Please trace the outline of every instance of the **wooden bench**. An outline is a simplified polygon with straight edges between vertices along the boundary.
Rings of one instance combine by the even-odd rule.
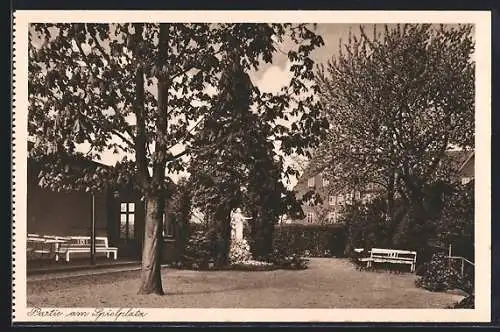
[[[90,253],[91,247],[91,241],[90,237],[86,236],[73,236],[68,239],[70,240],[60,244],[57,248],[55,254],[55,260],[59,262],[60,255],[65,255],[66,262],[70,262],[70,253]],[[113,259],[117,260],[118,248],[114,247],[109,247],[107,237],[95,237],[95,253],[105,253],[107,259],[109,258],[111,253],[113,254]]]
[[[372,248],[370,253],[370,257],[363,258],[362,261],[367,263],[367,268],[371,268],[373,263],[380,263],[401,264],[405,264],[410,265],[410,271],[414,273],[415,268],[417,253],[416,251],[412,251],[392,249]]]

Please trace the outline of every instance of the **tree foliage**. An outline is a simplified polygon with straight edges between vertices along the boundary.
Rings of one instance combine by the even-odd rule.
[[[437,223],[436,232],[438,238],[444,246],[452,244],[455,254],[461,256],[474,260],[474,224],[475,216],[474,181],[467,184],[458,186],[448,195]]]
[[[344,253],[349,256],[354,248],[362,248],[367,251],[374,247],[393,247],[393,242],[391,236],[390,226],[387,222],[387,202],[382,198],[376,198],[372,201],[367,203],[356,202],[344,206],[340,219],[340,222],[345,225],[346,235],[346,240]]]
[[[304,101],[297,102],[297,109],[291,110],[290,115],[302,114],[302,119],[310,123],[307,127],[302,126],[301,135],[296,134],[285,140],[278,137],[290,129],[298,130],[297,124],[293,123],[288,128],[275,122],[281,117],[281,111],[269,109],[267,103],[262,104],[263,98],[268,98],[268,94],[254,94],[259,89],[253,85],[240,58],[245,45],[235,42],[233,52],[224,60],[227,65],[222,74],[219,86],[220,95],[217,103],[213,109],[214,116],[206,119],[194,144],[197,152],[193,154],[190,170],[196,188],[195,199],[198,207],[208,214],[216,230],[217,264],[222,265],[228,263],[230,235],[230,214],[233,209],[243,206],[253,217],[252,224],[252,251],[258,256],[270,253],[272,245],[272,228],[282,211],[281,196],[287,192],[281,181],[282,170],[286,176],[295,174],[295,169],[289,168],[283,171],[282,155],[276,153],[274,143],[278,140],[281,144],[281,151],[285,154],[296,152],[303,154],[318,141],[317,137],[324,131],[325,127],[321,118],[317,119],[304,111]],[[305,86],[301,83],[291,89],[292,94],[282,95],[275,100],[287,104],[293,101],[292,95],[298,95]],[[301,80],[307,80],[310,74],[305,66],[303,71],[294,73]],[[323,42],[315,37],[311,42],[313,47],[320,46]],[[306,96],[308,107],[315,108],[312,97]],[[290,52],[290,60],[296,61],[296,53]],[[256,252],[255,248],[261,248],[261,252]],[[293,77],[291,84],[296,84]],[[302,131],[310,126],[308,130]]]
[[[361,26],[359,37],[351,36],[345,45],[340,45],[339,55],[317,71],[317,78],[323,107],[331,123],[330,131],[316,158],[317,168],[324,168],[335,181],[331,181],[333,185],[353,185],[377,182],[389,190],[399,189],[401,195],[409,196],[418,194],[424,184],[434,180],[445,152],[451,145],[466,148],[474,147],[474,64],[471,57],[474,49],[471,25],[447,26],[442,25],[438,27],[427,24],[406,24],[393,27],[385,26],[384,32],[380,34],[374,26],[373,36],[369,36]]]
[[[56,152],[73,155],[78,153],[77,145],[86,143],[90,150],[82,157],[98,161],[105,150],[130,154],[114,167],[106,170],[97,178],[77,177],[68,182],[80,187],[101,188],[107,183],[134,181],[139,164],[152,168],[161,152],[152,149],[159,138],[168,142],[165,160],[170,171],[181,171],[185,165],[178,157],[188,152],[174,154],[171,148],[181,143],[189,147],[196,136],[199,120],[209,115],[219,94],[211,94],[208,87],[216,88],[223,68],[225,56],[233,51],[235,43],[242,45],[241,62],[244,70],[256,69],[263,62],[271,62],[273,54],[277,52],[275,40],[291,39],[297,43],[297,48],[289,51],[288,56],[292,62],[293,79],[279,93],[264,93],[253,87],[253,103],[257,105],[261,121],[272,121],[302,114],[307,123],[296,129],[273,125],[274,139],[283,143],[283,149],[288,153],[318,141],[315,129],[320,129],[314,118],[319,115],[319,109],[310,95],[302,101],[301,93],[309,90],[304,82],[313,78],[310,52],[323,43],[309,25],[271,24],[168,24],[168,51],[162,60],[159,54],[159,24],[34,24],[30,27],[29,72],[29,135],[36,137],[36,147],[32,152],[32,157],[43,156]],[[158,97],[155,91],[159,77],[168,81],[168,110],[158,110]],[[138,105],[137,76],[142,76],[145,88],[143,104]],[[157,129],[160,113],[168,126],[162,136]],[[137,105],[144,109],[141,124],[137,118]],[[60,182],[47,175],[46,184],[53,182],[59,187]],[[143,160],[137,161],[137,152],[144,152]],[[53,173],[59,173],[60,167],[55,167]],[[137,187],[144,190],[144,183]]]
[[[201,123],[214,119],[219,103],[225,96],[217,89],[229,55],[239,48],[238,60],[243,71],[255,70],[263,62],[271,62],[278,42],[284,39],[291,39],[297,47],[286,54],[292,63],[292,79],[279,93],[264,93],[254,86],[251,91],[252,103],[257,110],[258,121],[271,123],[277,119],[289,120],[291,116],[302,115],[303,122],[291,127],[272,125],[272,139],[280,142],[284,153],[307,153],[302,150],[319,141],[317,134],[321,129],[321,118],[318,106],[311,95],[304,95],[309,89],[305,82],[313,79],[313,62],[310,57],[311,51],[324,43],[308,24],[101,24],[79,23],[74,24],[31,24],[29,36],[29,99],[28,132],[36,141],[30,153],[31,158],[44,160],[45,168],[39,173],[40,185],[56,190],[84,189],[88,191],[96,191],[112,186],[133,186],[145,195],[147,207],[143,257],[143,275],[140,293],[162,293],[160,267],[162,219],[167,188],[165,178],[167,172],[177,172],[186,169],[186,158],[196,152],[193,145]],[[99,160],[108,150],[124,157],[112,167],[100,167],[96,170],[81,169],[77,172],[69,172],[64,156],[77,156],[85,160]],[[210,147],[214,157],[227,137],[218,137]],[[82,147],[89,148],[85,154],[80,151]],[[286,169],[287,174],[293,173],[294,169]],[[180,146],[180,151],[173,149]]]
[[[446,150],[453,146],[469,149],[474,145],[474,65],[472,57],[474,46],[471,25],[437,26],[426,24],[400,24],[390,27],[386,25],[382,34],[373,27],[373,36],[369,36],[361,26],[359,36],[350,35],[347,43],[339,45],[339,54],[326,65],[318,68],[316,79],[320,88],[321,102],[331,125],[328,135],[318,150],[313,162],[316,169],[323,171],[331,177],[332,190],[342,188],[362,189],[369,183],[378,183],[384,188],[388,205],[388,213],[392,223],[401,224],[401,220],[394,220],[396,198],[401,197],[408,207],[407,228],[422,228],[426,217],[423,203],[427,186],[439,180],[443,174],[450,174],[441,171]]]

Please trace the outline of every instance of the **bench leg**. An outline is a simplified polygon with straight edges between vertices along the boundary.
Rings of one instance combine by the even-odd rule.
[[[69,262],[70,260],[70,256],[69,258],[70,254],[69,256],[70,252],[68,250],[66,253],[66,262]]]
[[[115,251],[113,252],[114,260],[117,260],[117,251]]]
[[[106,252],[106,258],[109,259],[110,257],[110,256],[109,252]]]
[[[55,255],[55,261],[58,262],[59,260],[59,255],[57,252]]]

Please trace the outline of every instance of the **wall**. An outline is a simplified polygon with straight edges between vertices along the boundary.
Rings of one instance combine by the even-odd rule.
[[[315,193],[319,194],[323,202],[317,205],[303,204],[302,207],[306,218],[298,220],[294,220],[295,223],[310,224],[324,224],[337,223],[341,214],[342,207],[348,199],[353,201],[353,199],[370,201],[380,190],[376,185],[370,184],[360,192],[355,193],[346,191],[342,191],[330,192],[330,188],[329,183],[324,184],[322,174],[316,174],[313,176],[306,172],[299,180],[295,188],[298,198],[300,198],[309,191],[314,190]],[[314,186],[310,188],[308,180],[314,176]],[[311,221],[307,218],[308,213],[313,213],[313,217]],[[335,197],[331,205],[329,200],[330,196]],[[342,200],[339,199],[340,196]]]
[[[54,192],[40,187],[36,185],[28,185],[27,210],[27,225],[28,233],[33,233],[42,235],[79,236],[88,236],[90,233],[91,221],[91,195],[87,193],[77,192],[64,193],[60,192]],[[95,196],[96,226],[96,236],[107,236],[107,218],[106,197],[102,193]]]

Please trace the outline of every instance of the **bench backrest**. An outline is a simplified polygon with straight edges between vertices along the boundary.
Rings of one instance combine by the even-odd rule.
[[[90,237],[82,236],[74,236],[70,238],[70,239],[65,245],[68,247],[81,247],[86,248],[91,246],[91,241]],[[95,246],[98,247],[103,248],[107,248],[108,246],[108,241],[107,237],[96,237],[95,240]]]
[[[401,250],[395,249],[373,248],[372,247],[371,253],[371,257],[374,258],[388,258],[406,260],[416,261],[417,252],[415,251]]]

